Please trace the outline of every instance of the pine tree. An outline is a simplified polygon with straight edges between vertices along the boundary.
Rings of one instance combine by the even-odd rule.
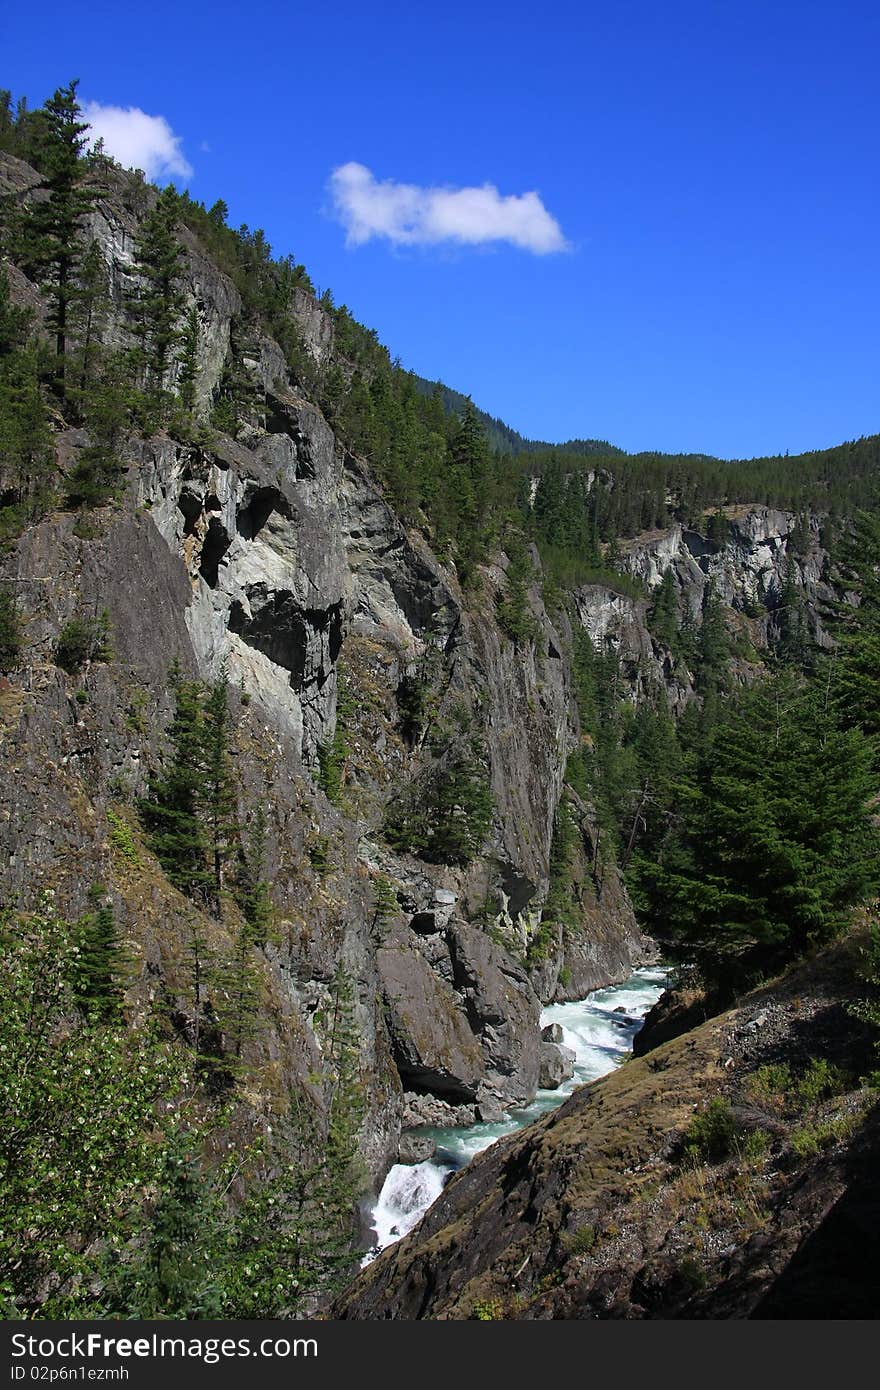
[[[534,580],[534,567],[525,545],[520,539],[509,544],[510,559],[506,575],[505,591],[499,598],[497,608],[498,620],[503,630],[518,645],[531,641],[537,633],[538,625],[529,600],[529,586]]]
[[[125,475],[124,449],[132,423],[132,395],[129,384],[130,374],[129,365],[121,354],[115,354],[101,362],[101,372],[81,397],[82,414],[92,442],[80,451],[76,462],[66,478],[66,499],[69,506],[97,507],[115,499],[119,494]]]
[[[213,869],[213,888],[217,911],[221,911],[224,882],[224,868],[237,832],[235,813],[235,795],[229,759],[228,675],[225,665],[218,679],[210,689],[203,711],[202,720],[204,782],[200,799],[205,818]]]
[[[121,1012],[125,966],[125,957],[112,906],[108,901],[100,902],[104,890],[96,886],[91,895],[96,903],[93,911],[79,921],[76,932],[78,956],[74,979],[74,995],[79,1006],[88,1014],[104,1022],[118,1021]]]
[[[57,386],[63,397],[66,387],[66,362],[71,309],[79,294],[78,277],[86,250],[81,224],[100,196],[99,189],[87,183],[88,166],[81,156],[85,148],[88,123],[80,119],[81,111],[76,94],[78,81],[72,81],[64,88],[57,89],[40,112],[39,165],[43,175],[41,187],[48,196],[30,204],[26,229],[29,264],[44,275],[44,287],[50,302],[50,322],[55,334]]]
[[[449,507],[454,520],[456,538],[468,564],[476,552],[477,531],[487,500],[486,492],[488,473],[488,444],[479,417],[472,403],[468,400],[457,429],[449,443],[446,486]]]
[[[143,1214],[143,1235],[127,1256],[109,1265],[104,1296],[113,1314],[140,1319],[182,1319],[219,1316],[219,1304],[214,1289],[212,1261],[221,1216],[211,1184],[202,1173],[192,1137],[178,1131],[167,1137],[153,1205]]]
[[[179,394],[181,405],[186,412],[191,414],[195,406],[196,398],[196,384],[198,365],[198,350],[200,329],[198,307],[193,303],[187,315],[181,335],[181,345],[179,383]]]
[[[207,781],[205,756],[206,744],[200,684],[183,678],[177,663],[169,675],[175,698],[175,713],[167,735],[170,746],[163,770],[151,779],[148,797],[140,802],[140,812],[155,853],[172,884],[188,896],[204,901],[215,886],[217,876],[208,869],[209,844],[200,812]]]
[[[254,813],[249,833],[246,853],[242,853],[238,883],[238,901],[249,928],[250,940],[256,947],[265,947],[271,931],[273,918],[271,897],[266,879],[266,827],[265,814],[262,806],[258,806]]]
[[[327,1056],[330,1067],[330,1090],[324,1186],[330,1229],[336,1228],[343,1238],[350,1237],[354,1200],[363,1178],[359,1159],[358,1138],[365,1111],[365,1098],[360,1072],[360,1040],[355,1013],[356,996],[352,977],[340,958],[330,984],[329,1029]]]
[[[72,307],[71,320],[76,342],[76,388],[79,414],[82,414],[82,403],[85,393],[94,387],[100,376],[102,338],[110,306],[109,277],[98,242],[92,242],[83,257],[78,276],[77,295]]]
[[[29,345],[16,348],[0,356],[0,492],[15,500],[6,503],[18,508],[23,518],[38,515],[50,502],[54,451],[39,382],[40,364],[36,345]],[[6,279],[0,272],[0,284]]]
[[[663,574],[661,583],[655,591],[647,620],[650,631],[659,643],[675,653],[680,649],[677,587],[672,569],[666,569]]]
[[[235,933],[232,955],[225,973],[224,990],[227,1001],[221,1015],[226,1050],[235,1060],[240,1061],[244,1044],[254,1033],[259,1012],[260,999],[259,978],[252,957],[254,941],[250,924],[246,921]]]
[[[17,602],[11,584],[1,584],[0,589],[0,673],[9,674],[18,667],[22,649],[22,625]]]
[[[706,585],[703,597],[702,620],[698,636],[695,676],[698,690],[702,693],[712,690],[722,690],[726,688],[729,680],[730,641],[724,617],[724,609],[714,581],[710,579]]]
[[[861,728],[873,741],[880,759],[880,512],[862,511],[857,514],[842,555],[845,572],[844,585],[858,596],[858,606],[845,602],[837,604],[833,617],[839,644],[839,651],[830,680],[836,705],[845,726]]]
[[[873,891],[878,879],[878,836],[870,816],[874,784],[871,746],[858,730],[841,730],[822,690],[785,673],[730,700],[704,745],[691,776],[680,784],[677,800],[679,828],[661,852],[659,863],[645,868],[643,880],[651,916],[660,937],[673,942],[684,957],[697,961],[709,981],[732,987],[783,965],[812,945],[828,941],[843,927],[853,906]]]
[[[175,359],[175,349],[181,340],[179,322],[185,304],[180,284],[182,249],[177,236],[178,196],[170,184],[160,195],[155,205],[141,223],[135,247],[135,268],[140,281],[133,298],[135,332],[139,345],[136,358],[146,390],[162,407],[168,374]]]
[[[793,557],[788,553],[784,580],[777,612],[777,636],[775,644],[775,655],[782,664],[804,668],[809,660],[811,647],[805,600],[802,590],[796,583]]]

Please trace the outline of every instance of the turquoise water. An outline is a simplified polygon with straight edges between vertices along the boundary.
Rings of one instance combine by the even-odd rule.
[[[465,1128],[425,1128],[418,1132],[433,1136],[438,1149],[433,1160],[413,1165],[395,1164],[390,1171],[371,1213],[375,1242],[365,1261],[409,1232],[441,1192],[449,1176],[498,1139],[529,1124],[556,1107],[579,1086],[603,1076],[616,1067],[631,1051],[633,1040],[646,1014],[666,987],[667,971],[662,967],[649,967],[636,971],[625,983],[592,992],[584,1000],[549,1006],[541,1012],[541,1027],[557,1022],[563,1028],[563,1044],[575,1053],[574,1077],[555,1090],[539,1090],[530,1106],[511,1112],[498,1123],[479,1123]]]

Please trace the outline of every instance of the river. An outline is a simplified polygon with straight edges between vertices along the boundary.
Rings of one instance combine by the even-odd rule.
[[[645,1015],[666,987],[667,972],[662,966],[639,969],[624,983],[591,992],[584,1000],[549,1006],[541,1012],[541,1027],[557,1022],[563,1027],[563,1044],[575,1053],[574,1076],[555,1090],[539,1090],[533,1103],[496,1123],[479,1123],[468,1127],[444,1129],[425,1128],[418,1131],[434,1138],[437,1148],[433,1160],[411,1165],[396,1164],[390,1169],[371,1214],[375,1242],[362,1263],[368,1263],[377,1253],[409,1233],[440,1194],[449,1176],[502,1136],[522,1128],[558,1106],[575,1089],[612,1071],[630,1052]]]

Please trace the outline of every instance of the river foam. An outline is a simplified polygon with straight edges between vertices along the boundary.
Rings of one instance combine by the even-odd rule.
[[[591,992],[584,1000],[549,1006],[541,1012],[541,1027],[557,1022],[563,1029],[563,1044],[575,1053],[574,1077],[555,1090],[539,1090],[531,1105],[506,1116],[502,1121],[454,1129],[425,1129],[419,1132],[432,1136],[437,1147],[434,1160],[411,1165],[396,1164],[390,1169],[370,1216],[375,1242],[362,1263],[368,1264],[380,1251],[408,1234],[438,1197],[450,1175],[499,1138],[525,1126],[557,1106],[577,1087],[597,1079],[617,1067],[631,1051],[633,1040],[649,1010],[666,987],[667,971],[662,967],[648,967],[637,971],[623,984]]]

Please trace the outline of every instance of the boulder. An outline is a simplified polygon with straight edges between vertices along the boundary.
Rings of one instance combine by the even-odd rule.
[[[398,1161],[403,1164],[415,1164],[431,1160],[436,1152],[436,1143],[431,1137],[411,1131],[404,1131],[401,1135],[398,1151]]]
[[[482,1052],[451,986],[434,972],[419,951],[404,948],[380,949],[376,956],[386,1006],[386,1015],[394,1059],[404,1086],[412,1089],[427,1090],[452,1101],[474,1101],[485,1071]]]
[[[570,1049],[552,1042],[542,1042],[540,1050],[540,1064],[539,1083],[542,1089],[556,1089],[564,1082],[570,1079],[574,1073],[575,1053]]]

